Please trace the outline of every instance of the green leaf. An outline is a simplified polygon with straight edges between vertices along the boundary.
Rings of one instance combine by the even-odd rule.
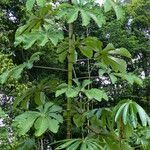
[[[63,119],[62,115],[58,114],[57,115],[57,110],[56,113],[51,113],[51,115],[48,115],[55,119],[60,123],[63,123]]]
[[[142,124],[142,126],[146,126],[149,125],[150,118],[149,117],[146,113],[142,107],[135,102],[130,100],[126,100],[122,101],[116,106],[115,111],[115,122],[121,118],[119,117],[123,117],[123,122],[125,125],[128,124],[132,125],[135,129],[137,126],[137,121],[139,120],[137,114],[138,114]]]
[[[51,113],[61,113],[62,112],[62,108],[60,106],[56,105],[55,104],[51,102],[47,102],[46,104],[45,102],[44,109],[44,113],[48,113],[46,112],[50,113],[48,115],[52,117],[54,116],[51,116]]]
[[[111,2],[110,1],[112,0],[104,0],[104,8],[105,12],[107,12],[111,10],[112,6],[111,7]]]
[[[115,48],[113,44],[111,43],[110,43],[102,50],[104,51],[108,51],[115,50]]]
[[[105,59],[105,63],[110,65],[115,72],[121,71],[119,72],[125,73],[126,72],[127,66],[126,62],[122,59],[117,58],[112,56],[108,56],[106,60]]]
[[[105,21],[103,14],[99,12],[100,14],[98,16],[93,13],[89,13],[90,16],[95,22],[98,26],[98,27],[102,27],[102,25]]]
[[[102,45],[103,45],[101,41],[95,37],[90,37],[90,36],[86,38],[85,38],[82,43],[86,48],[87,46],[89,50],[90,49],[96,52],[98,52],[102,50]]]
[[[117,78],[112,74],[109,75],[109,76],[111,80],[112,84],[115,84],[117,80]]]
[[[65,51],[60,54],[59,55],[59,60],[62,64],[64,62],[67,57],[67,51]]]
[[[61,107],[56,105],[51,102],[48,102],[43,105],[41,105],[36,109],[39,111],[27,111],[20,115],[15,118],[14,123],[13,123],[16,128],[18,128],[19,134],[21,135],[25,135],[30,129],[34,124],[35,130],[35,134],[36,136],[40,136],[45,133],[48,128],[52,133],[57,133],[57,132],[59,128],[59,124],[63,122],[63,118],[62,117],[59,113],[63,112]]]
[[[84,88],[93,82],[90,80],[84,80],[82,84],[82,88]]]
[[[101,69],[100,68],[98,72],[99,76],[103,76],[106,72],[106,70]]]
[[[63,88],[61,89],[56,91],[55,97],[56,96],[57,97],[61,95],[67,91],[67,88]]]
[[[147,115],[142,107],[136,103],[135,104],[135,105],[137,109],[141,122],[143,126],[146,126],[147,124]]]
[[[36,104],[40,106],[41,105],[45,103],[46,97],[44,92],[37,91],[35,94],[35,95],[34,99]]]
[[[35,136],[39,137],[40,136],[45,133],[45,132],[48,128],[48,122],[46,117],[40,117],[35,121],[34,126],[36,131],[35,132]]]
[[[38,6],[39,5],[40,7],[44,7],[46,3],[46,0],[36,0]]]
[[[130,108],[131,118],[131,122],[134,128],[138,127],[137,126],[137,122],[136,113],[133,107],[135,106],[131,105],[130,104]]]
[[[92,58],[93,54],[92,48],[91,50],[88,46],[83,46],[85,47],[80,47],[80,50],[84,56],[88,57],[89,59]]]
[[[73,10],[72,11],[69,18],[68,19],[68,23],[73,23],[78,17],[79,10],[80,9],[76,8]]]
[[[10,71],[7,70],[7,71],[1,74],[0,77],[0,83],[3,84],[7,81],[9,77]]]
[[[62,144],[55,149],[56,150],[58,150],[63,149],[68,147],[80,139],[68,139],[70,140],[66,140],[65,143]]]
[[[85,116],[84,116],[80,114],[76,114],[73,116],[73,120],[75,124],[78,128],[83,126],[85,121]]]
[[[128,140],[131,136],[132,137],[134,131],[132,126],[128,124],[124,126],[124,131],[125,129],[124,134],[125,132],[125,136]]]
[[[33,125],[35,120],[36,120],[39,115],[39,113],[31,111],[27,111],[29,112],[26,112],[16,117],[13,124],[17,127],[20,135],[25,135],[30,129]]]
[[[39,36],[38,42],[39,46],[43,47],[43,46],[47,45],[46,44],[49,40],[47,35],[46,34],[42,36]]]
[[[54,119],[50,119],[49,117],[48,122],[48,127],[51,132],[56,133],[58,132],[59,126],[59,122],[56,120]]]
[[[108,100],[108,96],[107,95],[104,91],[94,88],[93,88],[89,90],[86,90],[85,92],[86,96],[91,100],[94,99],[98,101],[101,101],[103,99]]]
[[[80,10],[82,19],[82,26],[87,26],[90,22],[90,18],[88,14],[85,10],[81,9],[83,10]]]
[[[80,145],[82,141],[77,141],[75,142],[69,146],[66,150],[77,150]]]
[[[117,122],[122,113],[124,108],[126,105],[126,103],[124,103],[124,104],[120,106],[120,107],[117,111],[115,115],[115,122]]]
[[[116,5],[113,7],[114,9],[118,20],[123,18],[125,14],[123,10],[120,6]]]
[[[118,48],[120,49],[116,49],[114,50],[109,52],[109,54],[116,54],[127,57],[127,58],[131,58],[131,54],[130,53],[127,49],[123,48]]]
[[[141,79],[136,75],[132,73],[120,74],[122,73],[117,74],[119,73],[116,74],[115,72],[115,75],[120,77],[125,80],[126,80],[131,84],[133,85],[135,83],[141,86],[143,85],[143,83],[142,79]]]
[[[22,64],[18,66],[17,66],[11,70],[10,75],[11,77],[15,79],[19,79],[21,76],[21,74],[26,66],[24,65],[26,64]]]
[[[128,115],[129,108],[128,110],[130,103],[127,103],[124,108],[123,113],[123,122],[126,126],[127,123]]]
[[[70,98],[73,98],[77,96],[78,95],[78,91],[74,88],[68,87],[67,91],[66,92],[66,96]]]
[[[26,5],[26,7],[28,11],[31,11],[35,2],[35,0],[27,0]]]

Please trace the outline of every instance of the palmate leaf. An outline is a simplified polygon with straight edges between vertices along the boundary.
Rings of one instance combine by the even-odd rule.
[[[72,23],[77,20],[77,19],[79,15],[80,14],[81,14],[82,22],[82,26],[87,26],[90,22],[91,19],[95,21],[95,22],[100,28],[105,22],[105,18],[100,8],[98,7],[91,8],[91,5],[89,8],[89,5],[79,4],[70,5],[66,4],[67,5],[63,4],[59,6],[57,14],[59,19],[61,18],[65,18],[68,23]]]
[[[60,87],[56,92],[55,96],[57,97],[63,94],[67,95],[65,96],[71,98],[77,97],[80,92],[82,92],[86,95],[89,100],[93,100],[102,101],[104,98],[104,100],[108,100],[108,97],[105,91],[99,89],[93,88],[89,90],[86,89],[86,85],[87,86],[93,82],[89,80],[84,80],[82,84],[79,84],[78,80],[74,80],[74,81],[77,85],[76,87],[72,86],[73,87],[69,87],[65,84],[66,85],[61,87],[61,84]]]
[[[123,120],[123,122],[126,126],[127,124],[127,123],[131,125],[135,128],[137,127],[137,123],[138,117],[139,116],[141,123],[142,126],[146,126],[148,125],[149,127],[150,123],[150,119],[148,115],[146,113],[142,107],[135,102],[130,100],[126,100],[122,101],[116,106],[114,110],[115,114],[115,122],[119,121],[120,118],[124,119]]]
[[[115,72],[120,72],[125,73],[126,71],[127,66],[126,62],[122,59],[119,57],[121,56],[129,58],[131,58],[131,53],[130,55],[129,51],[124,48],[121,48],[115,49],[114,45],[110,43],[103,49],[102,48],[102,42],[97,39],[98,38],[93,37],[89,37],[84,39],[79,47],[83,55],[89,58],[92,58],[94,52],[95,56],[94,54],[95,59],[99,61],[99,60],[104,64],[111,67]]]
[[[109,43],[103,50],[99,50],[95,55],[95,58],[98,60],[102,61],[102,63],[106,64],[106,65],[111,67],[114,70],[112,71],[125,73],[126,71],[127,65],[125,61],[122,59],[117,57],[119,56],[123,56],[129,58],[131,57],[131,55],[128,50],[124,49],[125,48],[115,49],[115,48],[113,44]]]
[[[95,11],[89,12],[89,17],[90,15],[91,19],[95,20],[93,21],[99,26],[97,27],[102,27],[103,24],[105,24],[105,18],[102,12],[101,13],[100,9],[98,14],[98,10],[93,10]]]
[[[92,1],[85,1],[87,2],[81,1],[73,1],[73,5],[65,4],[64,3],[59,6],[57,14],[59,19],[61,18],[65,18],[69,24],[77,20],[78,16],[81,15],[82,21],[82,26],[87,26],[90,22],[91,19],[95,21],[95,22],[100,28],[105,22],[105,18],[102,11],[101,7],[96,7],[98,6],[92,7],[90,7],[94,5],[95,4],[90,2]],[[104,0],[104,8],[105,12],[107,12],[111,10],[113,8],[116,14],[117,18],[118,19],[122,19],[124,15],[124,12],[120,6],[116,4],[113,0]]]
[[[61,142],[59,143],[63,143],[56,148],[54,149],[57,150],[65,149],[68,150],[79,150],[77,149],[84,150],[103,150],[103,147],[102,147],[97,139],[87,137],[83,139],[72,139],[61,141],[63,142],[59,141]]]
[[[22,41],[24,44],[24,48],[27,49],[31,48],[36,42],[39,46],[45,46],[46,43],[50,41],[56,46],[60,39],[61,41],[64,37],[63,36],[63,32],[61,30],[57,30],[50,26],[48,27],[45,26],[45,31],[40,29],[39,30],[35,30],[29,33],[24,34],[17,37],[16,38],[15,45],[17,45],[21,43]]]
[[[141,86],[143,85],[143,82],[141,78],[140,78],[136,75],[132,73],[125,73],[127,74],[121,73],[114,73],[115,76],[120,77],[124,80],[128,81],[129,84],[133,85],[135,83]]]
[[[50,18],[50,13],[52,9],[52,7],[51,5],[47,5],[37,11],[36,15],[31,15],[31,16],[25,25],[18,28],[16,32],[15,39],[15,46],[19,45],[19,44],[23,43],[25,49],[28,49],[35,44],[37,44],[40,46],[46,46],[44,45],[48,42],[51,42],[56,46],[58,42],[64,38],[63,35],[62,28],[61,30],[61,25],[56,24],[54,19],[46,19],[48,15]]]
[[[89,90],[87,90],[85,91],[85,95],[90,99],[88,100],[93,100],[94,99],[98,101],[102,101],[102,99],[107,100],[108,100],[108,97],[106,93],[105,92],[105,91],[99,89],[93,88]]]
[[[46,132],[48,130],[54,133],[57,133],[60,125],[63,121],[63,119],[61,115],[59,114],[62,112],[62,108],[50,102],[49,102],[42,105],[37,108],[38,111],[27,111],[20,115],[15,118],[13,125],[14,126],[19,129],[18,130],[20,135],[24,135],[29,131],[31,127],[34,127],[35,129],[35,136],[39,137],[40,136]]]

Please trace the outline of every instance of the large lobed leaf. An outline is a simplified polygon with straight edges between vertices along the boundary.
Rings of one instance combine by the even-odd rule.
[[[146,125],[150,126],[150,119],[149,117],[143,108],[135,102],[131,100],[125,100],[123,101],[122,101],[116,106],[114,110],[115,114],[115,122],[117,122],[122,118],[124,124],[127,125],[127,123],[134,127],[135,128],[137,127],[138,121],[138,116],[139,116],[141,125],[144,126],[148,126]]]
[[[19,129],[19,135],[25,135],[34,125],[35,131],[35,136],[39,137],[40,136],[46,132],[48,130],[54,133],[57,133],[59,128],[60,123],[64,122],[63,121],[63,117],[59,114],[62,112],[62,108],[50,102],[48,102],[43,105],[40,106],[36,109],[39,111],[27,111],[20,115],[15,118],[13,125],[17,128]]]

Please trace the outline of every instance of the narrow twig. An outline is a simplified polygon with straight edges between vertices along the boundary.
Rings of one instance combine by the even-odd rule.
[[[76,72],[74,66],[73,69],[74,77],[77,78]]]
[[[90,59],[87,58],[83,59],[78,59],[77,62],[82,61],[87,61]],[[94,60],[94,58],[89,58],[91,59],[90,60]]]
[[[67,72],[69,70],[59,68],[51,67],[39,66],[33,66],[34,68],[45,69],[51,70],[62,71]]]
[[[87,77],[79,77],[76,79],[89,79],[89,76],[85,76]],[[94,78],[92,79],[99,78],[99,76],[90,76],[90,79]]]

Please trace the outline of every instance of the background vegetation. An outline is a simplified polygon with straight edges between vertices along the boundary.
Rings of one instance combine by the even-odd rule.
[[[105,0],[102,6],[92,0],[72,0],[65,1],[53,0],[1,0],[0,5],[0,149],[9,150],[49,150],[53,149],[82,150],[111,150],[115,149],[120,150],[149,150],[150,140],[150,121],[149,117],[150,111],[150,49],[149,45],[150,5],[150,0],[126,0],[116,3],[112,0]]]

